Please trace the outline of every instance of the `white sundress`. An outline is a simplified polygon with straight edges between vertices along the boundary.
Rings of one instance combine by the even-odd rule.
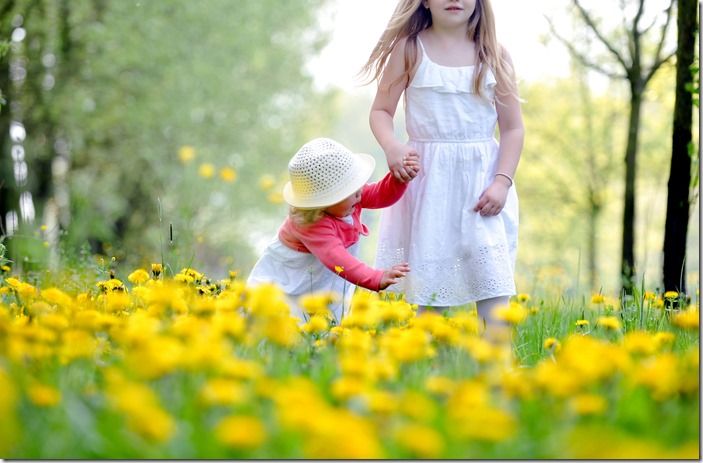
[[[415,75],[405,92],[405,121],[409,139],[408,144],[416,149],[420,157],[421,168],[417,177],[412,180],[400,201],[382,211],[376,261],[377,268],[386,268],[404,261],[409,262],[411,271],[400,283],[389,287],[388,291],[403,293],[410,303],[433,306],[454,306],[494,297],[515,295],[514,273],[518,231],[518,199],[514,185],[510,188],[504,209],[496,216],[484,217],[473,210],[480,196],[493,180],[498,156],[498,144],[494,137],[497,120],[494,98],[495,75],[488,69],[483,84],[483,96],[475,95],[472,88],[474,66],[452,67],[440,65],[429,60],[421,41],[417,38],[423,56]]]
[[[317,257],[310,253],[301,252],[288,247],[279,240],[277,235],[264,251],[252,270],[247,280],[247,286],[254,286],[264,283],[275,283],[285,292],[290,308],[291,315],[296,317],[302,322],[306,321],[302,310],[297,301],[300,296],[314,292],[329,291],[337,293],[340,297],[329,307],[337,324],[341,322],[343,316],[349,313],[351,302],[351,298],[357,286],[325,267]],[[346,248],[353,256],[357,257],[360,241]],[[353,216],[348,216],[340,219],[348,223],[353,223]]]

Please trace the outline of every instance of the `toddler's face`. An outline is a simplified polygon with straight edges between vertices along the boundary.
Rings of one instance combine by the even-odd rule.
[[[326,208],[325,211],[327,214],[337,217],[344,217],[349,215],[353,212],[355,204],[358,204],[361,198],[361,188],[353,194],[344,200]]]

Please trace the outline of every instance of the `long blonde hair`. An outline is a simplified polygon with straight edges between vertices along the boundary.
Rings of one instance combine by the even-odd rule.
[[[410,81],[410,75],[417,62],[417,38],[419,33],[433,24],[430,11],[422,6],[423,0],[400,0],[387,26],[359,74],[367,77],[367,82],[381,79],[391,52],[400,40],[407,38],[404,53],[404,73],[389,86],[402,82],[406,88]],[[467,35],[475,43],[477,54],[477,61],[473,78],[473,89],[475,94],[481,95],[481,85],[488,68],[492,69],[498,82],[508,89],[507,95],[518,96],[513,68],[505,58],[496,37],[494,16],[489,0],[476,0],[475,9],[467,22]]]

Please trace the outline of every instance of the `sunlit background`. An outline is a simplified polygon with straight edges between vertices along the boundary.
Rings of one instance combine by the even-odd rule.
[[[6,70],[0,88],[9,102],[0,114],[10,131],[2,138],[0,199],[7,244],[18,265],[30,270],[47,266],[88,264],[96,254],[114,258],[125,269],[162,261],[174,270],[193,265],[216,277],[232,270],[247,274],[261,249],[272,239],[287,210],[280,195],[288,160],[308,138],[332,136],[353,150],[372,153],[378,161],[375,180],[385,173],[385,160],[368,127],[368,112],[376,85],[362,83],[357,75],[396,6],[393,0],[296,0],[281,2],[177,1],[80,2],[19,11],[2,19],[11,32]],[[550,31],[548,17],[560,34],[573,40],[598,62],[607,56],[600,45],[574,23],[566,1],[493,0],[499,40],[510,51],[519,77],[526,131],[525,146],[516,179],[522,209],[517,274],[519,291],[613,292],[619,289],[625,143],[627,120],[627,91],[624,81],[613,81],[579,66]],[[638,281],[651,288],[660,287],[667,186],[671,148],[674,66],[664,64],[649,85],[645,98],[638,157],[635,247]],[[699,265],[699,214],[697,197],[690,219],[686,280],[697,289]],[[610,27],[622,15],[617,2],[583,2]],[[373,264],[378,213],[369,211],[364,217],[373,233],[363,240],[363,259]],[[656,23],[662,12],[651,2],[647,20]],[[401,109],[396,120],[398,137],[404,137]],[[674,27],[666,43],[668,51],[675,47]]]

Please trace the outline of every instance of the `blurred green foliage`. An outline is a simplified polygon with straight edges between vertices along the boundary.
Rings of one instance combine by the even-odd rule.
[[[42,106],[27,101],[33,82],[44,78],[28,64],[27,89],[16,98],[34,112],[23,121],[28,130],[27,151],[43,152],[50,158],[63,149],[68,159],[67,189],[70,195],[70,218],[61,237],[64,246],[75,250],[88,241],[95,251],[127,259],[161,260],[161,253],[170,252],[176,266],[198,259],[211,271],[214,267],[245,266],[254,256],[243,226],[272,211],[279,217],[282,205],[267,201],[268,193],[258,186],[262,174],[283,172],[290,155],[311,136],[323,133],[332,115],[325,103],[331,95],[313,91],[311,77],[305,71],[306,60],[323,46],[328,35],[316,27],[316,17],[325,0],[251,1],[206,0],[46,2],[45,8],[22,10],[20,1],[15,13],[24,13],[28,62],[34,46],[57,55],[54,87],[36,93],[44,96]],[[38,110],[49,112],[50,127],[36,125]],[[193,157],[186,163],[178,158],[183,146]],[[37,194],[39,214],[43,205]]]

